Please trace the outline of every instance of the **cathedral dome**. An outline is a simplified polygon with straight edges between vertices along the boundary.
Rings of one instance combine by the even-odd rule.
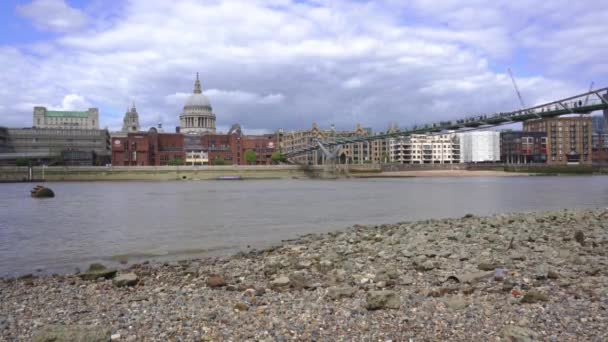
[[[201,106],[207,107],[211,107],[209,99],[201,93],[194,93],[189,97],[185,103],[184,107]]]
[[[181,132],[188,134],[197,134],[214,133],[216,128],[215,126],[216,120],[215,115],[212,111],[209,99],[205,96],[202,93],[200,82],[197,74],[193,94],[189,96],[184,105],[183,111],[180,117],[180,126]]]

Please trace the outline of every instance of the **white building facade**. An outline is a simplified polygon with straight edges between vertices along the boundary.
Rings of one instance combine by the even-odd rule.
[[[67,129],[99,129],[99,112],[97,108],[90,108],[85,111],[59,111],[49,110],[45,107],[38,107],[34,107],[33,122],[32,128],[44,128]]]
[[[460,141],[461,163],[495,162],[500,161],[500,132],[490,131],[475,131],[471,132],[457,133]]]
[[[460,162],[460,149],[458,137],[453,133],[439,135],[423,134],[418,134],[388,139],[388,152],[390,162],[406,164],[451,164]]]

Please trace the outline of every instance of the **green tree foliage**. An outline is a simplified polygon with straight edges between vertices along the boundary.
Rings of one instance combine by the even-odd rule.
[[[231,165],[231,163],[230,162],[223,159],[220,159],[219,157],[215,159],[214,159],[212,163],[212,165],[220,166],[225,165]]]
[[[253,150],[250,149],[245,152],[244,156],[246,163],[252,165],[256,163],[257,156],[254,150]]]
[[[172,166],[176,166],[183,165],[183,160],[179,159],[173,159],[168,161],[168,165]]]
[[[17,159],[16,160],[16,166],[29,166],[30,164],[30,160],[26,158],[19,158]]]
[[[272,159],[273,163],[277,164],[281,162],[285,162],[286,160],[285,156],[279,151],[274,151],[271,156],[271,161]]]

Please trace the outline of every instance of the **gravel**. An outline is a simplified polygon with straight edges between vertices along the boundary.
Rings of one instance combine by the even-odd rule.
[[[99,340],[130,341],[211,341],[233,340],[277,341],[300,340],[332,341],[353,340],[378,341],[426,341],[449,340],[521,341],[544,340],[607,341],[608,334],[608,209],[536,213],[503,214],[489,217],[468,216],[460,218],[368,226],[357,225],[342,232],[306,236],[266,250],[242,253],[226,258],[209,258],[166,263],[148,263],[132,265],[118,273],[117,278],[130,280],[128,284],[110,280],[107,270],[94,266],[90,276],[66,275],[24,278],[0,281],[0,341],[44,340],[44,335],[75,336],[91,330]]]

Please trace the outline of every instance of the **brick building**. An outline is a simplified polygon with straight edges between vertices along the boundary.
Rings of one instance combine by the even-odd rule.
[[[239,125],[233,125],[228,134],[220,134],[212,133],[201,135],[185,135],[185,141],[186,165],[212,165],[223,164],[246,165],[245,154],[247,150],[253,150],[256,154],[256,165],[267,165],[272,163],[271,156],[277,150],[276,135],[272,134],[264,135],[244,135]]]
[[[544,132],[547,136],[547,164],[591,164],[592,160],[592,126],[591,117],[567,117],[532,120],[524,122],[523,127],[523,132]]]
[[[547,163],[547,136],[545,132],[532,132],[508,131],[500,133],[500,158],[501,162],[509,164]]]
[[[126,137],[114,137],[112,140],[112,164],[116,166],[138,166],[161,165],[167,165],[172,161],[179,161],[183,162],[185,158],[184,145],[184,139],[183,135],[175,133],[159,133],[156,128],[151,128],[148,132],[128,133]]]

